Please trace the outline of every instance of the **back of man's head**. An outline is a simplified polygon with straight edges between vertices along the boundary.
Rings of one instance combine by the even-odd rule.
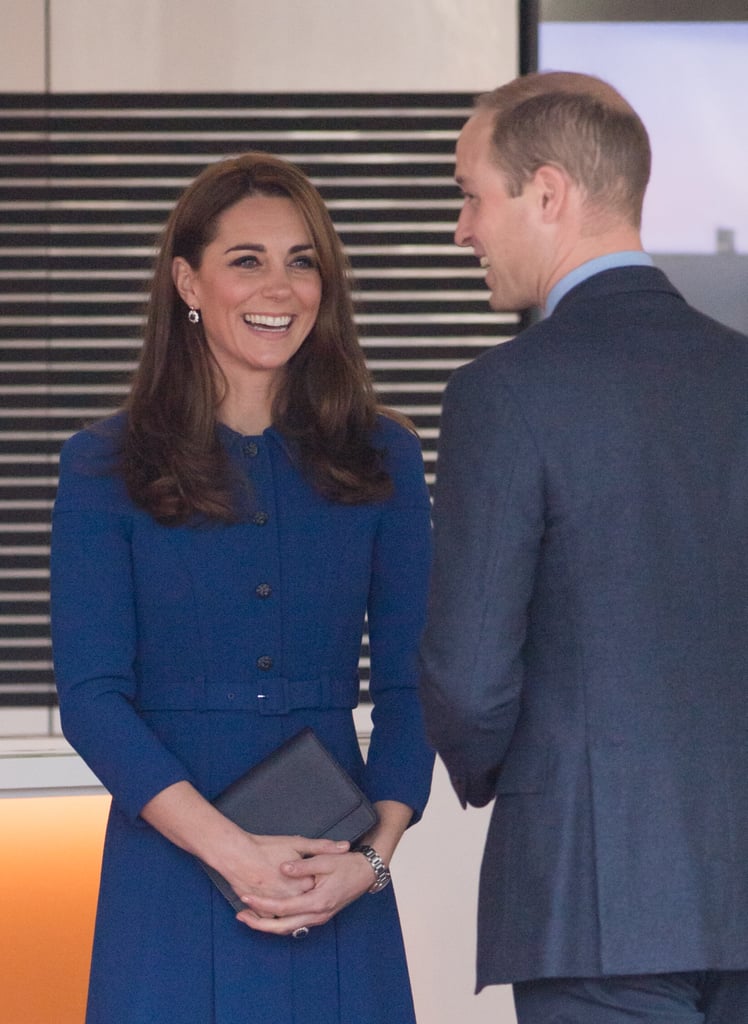
[[[518,195],[540,166],[560,166],[583,192],[591,207],[601,213],[619,216],[635,227],[640,227],[643,200],[650,173],[651,153],[647,132],[637,113],[611,85],[593,76],[570,72],[546,72],[523,76],[476,98],[476,114],[489,113],[493,119],[492,146],[494,156],[505,177],[510,195]]]

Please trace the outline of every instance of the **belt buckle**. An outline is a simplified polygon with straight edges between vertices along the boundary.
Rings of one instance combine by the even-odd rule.
[[[278,677],[262,681],[261,692],[257,693],[257,710],[262,715],[281,715],[289,713],[287,679]]]

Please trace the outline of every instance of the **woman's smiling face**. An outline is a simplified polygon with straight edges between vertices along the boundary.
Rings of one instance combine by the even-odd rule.
[[[311,235],[294,203],[286,197],[249,196],[228,207],[218,219],[216,235],[203,251],[199,268],[193,268],[180,256],[173,261],[173,278],[184,302],[199,309],[207,342],[231,389],[243,389],[243,385],[272,384],[309,334],[316,320],[321,300],[322,285]]]

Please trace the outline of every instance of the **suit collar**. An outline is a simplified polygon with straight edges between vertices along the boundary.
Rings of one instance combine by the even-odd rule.
[[[610,253],[588,260],[576,267],[559,280],[550,291],[545,306],[545,316],[550,315],[564,296],[577,285],[596,274],[607,270],[630,266],[653,266],[653,260],[649,254],[639,250],[625,250]]]
[[[559,302],[553,313],[565,310],[576,301],[629,292],[655,291],[667,293],[682,299],[682,295],[671,283],[665,274],[655,266],[624,266],[598,272],[570,289]]]

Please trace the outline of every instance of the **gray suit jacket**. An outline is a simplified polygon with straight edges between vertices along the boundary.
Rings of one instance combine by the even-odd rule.
[[[632,267],[606,271],[573,288],[550,317],[455,373],[445,395],[434,513],[436,552],[428,624],[422,647],[422,695],[430,734],[463,804],[495,801],[482,869],[479,917],[478,986],[530,978],[748,967],[748,339],[692,310],[657,269]]]

